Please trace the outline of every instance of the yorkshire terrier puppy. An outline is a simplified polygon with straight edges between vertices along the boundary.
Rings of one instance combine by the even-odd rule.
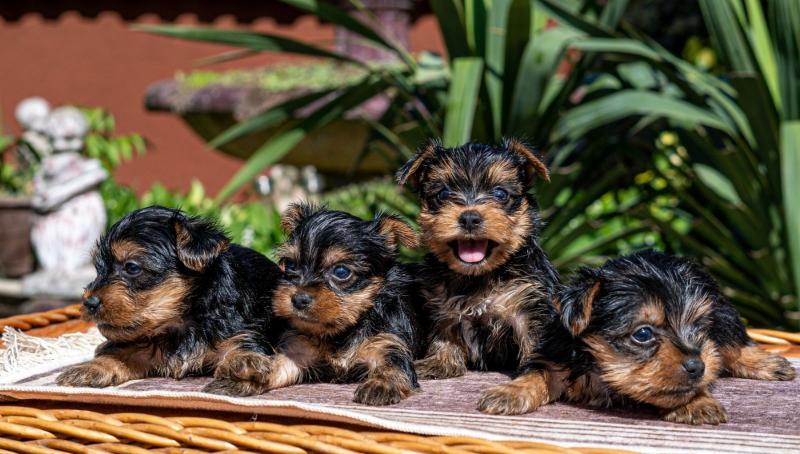
[[[795,370],[786,359],[758,348],[748,336],[736,310],[722,295],[712,278],[692,261],[651,251],[645,251],[610,261],[600,269],[581,269],[571,285],[565,288],[555,306],[560,314],[543,337],[539,356],[524,366],[529,373],[539,373],[548,379],[549,387],[537,398],[537,403],[544,404],[559,399],[596,406],[609,406],[627,403],[649,404],[661,410],[664,419],[671,422],[691,424],[719,424],[728,421],[725,409],[709,392],[710,386],[719,375],[761,380],[793,380]]]
[[[539,222],[537,201],[529,192],[536,176],[549,181],[548,169],[531,149],[516,140],[506,140],[499,146],[472,144],[446,149],[435,141],[427,145],[399,170],[397,177],[399,184],[410,183],[419,193],[421,208],[419,218],[423,242],[429,250],[419,280],[422,289],[425,315],[432,326],[430,341],[425,358],[415,364],[420,378],[445,378],[463,375],[467,369],[516,371],[534,352],[548,309],[559,283],[558,274],[537,242]],[[544,384],[540,376],[522,374],[510,383],[490,388],[481,398],[478,407],[481,411],[496,414],[520,414],[532,410],[532,399]]]
[[[154,206],[135,211],[114,225],[100,240],[93,257],[98,276],[85,290],[82,312],[85,319],[94,321],[107,340],[97,348],[94,359],[66,370],[56,379],[60,385],[98,387],[118,385],[129,380],[150,377],[181,378],[190,375],[210,373],[224,358],[232,359],[247,352],[242,343],[242,333],[269,333],[270,297],[280,274],[278,266],[255,251],[230,243],[229,238],[212,223],[204,219],[189,217],[177,210]]]
[[[406,267],[396,262],[398,245],[416,246],[416,236],[409,226],[395,217],[379,216],[375,220],[365,221],[345,213],[303,205],[292,205],[283,216],[283,225],[288,235],[286,243],[278,250],[283,275],[274,294],[272,311],[276,317],[286,321],[289,327],[278,342],[273,355],[264,355],[252,374],[239,377],[261,387],[260,392],[305,382],[359,382],[353,401],[370,405],[385,405],[397,403],[418,388],[413,362],[419,336],[414,306],[413,281]]]

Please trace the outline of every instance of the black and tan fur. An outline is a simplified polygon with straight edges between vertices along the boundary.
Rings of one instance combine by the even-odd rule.
[[[543,340],[538,355],[525,366],[532,375],[538,373],[547,382],[547,390],[539,393],[537,403],[543,404],[559,399],[596,406],[610,406],[634,403],[651,405],[659,409],[666,421],[691,424],[718,424],[728,421],[725,409],[710,393],[711,384],[721,375],[762,380],[792,380],[796,373],[787,360],[758,348],[748,336],[736,310],[722,295],[712,278],[697,265],[688,260],[651,251],[645,251],[610,261],[600,269],[581,269],[571,284],[564,289],[555,307],[558,311]]]
[[[421,203],[420,222],[423,244],[430,250],[418,280],[423,290],[425,314],[431,326],[430,341],[425,358],[415,364],[421,378],[448,378],[463,375],[468,369],[517,371],[534,352],[550,300],[555,293],[560,278],[536,240],[539,224],[537,203],[530,190],[536,177],[549,180],[548,170],[531,149],[516,140],[506,140],[499,146],[472,144],[446,149],[435,141],[424,147],[398,172],[398,183],[409,183],[418,191]],[[520,376],[512,382],[492,388],[480,399],[479,410],[496,414],[517,414],[529,411],[526,377]]]
[[[279,251],[283,276],[274,294],[273,311],[276,318],[284,321],[290,326],[278,342],[274,353],[262,355],[256,373],[248,376],[240,374],[239,378],[259,392],[306,382],[359,382],[353,401],[371,405],[394,404],[407,397],[419,387],[413,367],[413,358],[419,347],[417,320],[412,304],[419,298],[414,295],[409,268],[396,262],[398,245],[416,246],[416,235],[407,224],[392,216],[380,216],[370,221],[364,221],[345,213],[303,205],[294,205],[284,214],[283,223],[289,237]]]
[[[160,207],[149,207],[133,212],[117,223],[100,240],[94,255],[97,277],[85,290],[82,314],[86,320],[94,321],[107,340],[98,347],[92,361],[68,369],[56,379],[60,385],[99,387],[118,385],[129,380],[150,377],[181,377],[210,373],[232,348],[217,349],[228,339],[244,331],[269,332],[270,298],[280,272],[276,265],[257,252],[231,243],[229,238],[209,221],[186,216],[179,211]]]

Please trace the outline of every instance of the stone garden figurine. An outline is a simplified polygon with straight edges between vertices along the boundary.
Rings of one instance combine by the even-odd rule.
[[[97,187],[109,176],[97,160],[83,157],[80,153],[84,144],[84,139],[89,130],[88,124],[81,110],[67,106],[54,109],[46,118],[43,129],[49,140],[52,153],[44,157],[33,181],[33,204],[40,215],[33,227],[32,238],[35,253],[43,272],[42,285],[50,286],[47,275],[52,274],[54,280],[64,280],[73,270],[81,275],[80,279],[85,279],[83,270],[90,266],[90,251],[106,227],[106,209]]]
[[[45,156],[49,155],[52,150],[48,136],[45,132],[45,128],[51,108],[48,102],[44,99],[40,97],[31,97],[20,102],[15,111],[15,117],[17,121],[23,129],[19,151],[28,164],[32,164],[39,161]]]

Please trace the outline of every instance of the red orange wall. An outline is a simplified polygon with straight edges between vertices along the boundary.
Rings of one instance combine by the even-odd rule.
[[[224,47],[169,39],[130,30],[131,24],[163,22],[156,14],[145,13],[135,18],[123,18],[114,11],[101,12],[92,18],[75,11],[65,11],[54,18],[30,11],[18,17],[0,17],[0,107],[3,128],[18,131],[12,112],[19,101],[30,96],[41,95],[54,104],[69,103],[104,107],[115,115],[119,133],[140,132],[152,146],[146,155],[120,167],[116,175],[119,181],[131,185],[141,193],[158,180],[170,188],[185,189],[193,177],[200,179],[212,193],[220,189],[241,164],[238,160],[204,149],[204,143],[177,117],[170,114],[146,112],[143,106],[143,95],[148,85],[157,80],[171,78],[176,71],[190,71],[198,59],[228,50]],[[285,35],[322,44],[332,43],[333,27],[308,16],[280,23],[266,16],[240,25],[233,15],[221,15],[204,24],[216,27],[240,27]],[[430,50],[441,52],[442,45],[435,19],[425,15],[414,23],[410,41],[412,51]],[[285,55],[272,54],[208,67],[215,70],[260,65],[287,59]],[[174,23],[196,25],[201,23],[191,12],[178,15]]]

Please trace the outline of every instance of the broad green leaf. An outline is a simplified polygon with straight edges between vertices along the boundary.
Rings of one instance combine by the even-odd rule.
[[[483,67],[483,61],[478,58],[456,58],[453,63],[453,71],[451,84],[448,96],[446,115],[444,122],[443,140],[445,146],[451,147],[467,143],[471,138],[474,118],[477,105]]]
[[[237,30],[225,30],[213,28],[163,25],[136,25],[134,29],[165,36],[189,40],[215,43],[239,47],[262,52],[283,52],[318,57],[328,58],[362,65],[364,64],[349,57],[295,40],[276,35]]]
[[[537,123],[538,116],[541,111],[545,92],[550,82],[557,79],[557,71],[569,40],[583,35],[579,32],[565,27],[555,27],[544,32],[537,36],[529,42],[522,56],[511,102],[510,112],[508,117],[506,130],[513,134],[520,135],[530,135],[530,127]]]
[[[734,145],[729,139],[717,137],[713,138],[705,131],[681,129],[678,133],[680,143],[684,145],[690,154],[690,162],[706,164],[723,174],[733,185],[742,202],[748,211],[758,213],[757,217],[766,222],[767,213],[765,209],[767,202],[763,199],[762,188],[767,184],[758,167],[750,166],[749,157],[740,144]],[[723,203],[724,199],[714,200],[714,204],[721,204],[724,211],[727,207]],[[677,168],[682,171],[687,170],[686,162]],[[686,173],[686,177],[691,180],[695,179],[691,173]],[[756,228],[763,228],[763,224],[756,223]],[[750,224],[742,226],[750,229]],[[762,237],[763,230],[757,233]]]
[[[485,70],[485,80],[489,101],[494,131],[502,131],[503,109],[503,85],[505,78],[506,37],[508,33],[507,25],[511,6],[514,0],[494,0],[491,4],[486,31]]]
[[[781,123],[781,160],[784,207],[786,214],[786,226],[790,252],[790,262],[794,277],[796,305],[794,310],[800,310],[800,121],[789,121]]]
[[[604,126],[626,117],[636,115],[647,115],[660,116],[685,125],[701,125],[719,129],[725,132],[733,133],[729,126],[711,112],[687,102],[665,95],[645,91],[625,90],[588,102],[569,111],[561,118],[556,130],[556,138],[579,137],[593,129]]]
[[[361,83],[344,90],[334,99],[330,101],[306,118],[299,121],[273,137],[258,149],[248,160],[245,164],[217,195],[215,202],[219,203],[223,201],[261,172],[265,167],[278,161],[305,138],[308,133],[321,127],[340,117],[346,112],[387,89],[387,84],[383,79],[371,78]]]
[[[747,38],[737,17],[735,9],[730,1],[708,0],[700,0],[700,7],[715,48],[724,61],[728,63],[735,72],[752,72],[754,68],[753,55]]]
[[[508,15],[508,19],[505,25],[504,61],[503,68],[502,91],[503,93],[501,127],[496,129],[499,133],[507,134],[509,130],[509,116],[515,90],[518,79],[519,69],[522,62],[520,57],[524,52],[529,42],[544,30],[537,30],[536,20],[540,18],[546,20],[547,16],[540,10],[536,10],[533,0],[512,0]]]
[[[450,60],[471,55],[467,38],[467,33],[465,28],[463,7],[460,0],[431,0],[431,7],[437,18],[437,21],[445,43]]]
[[[634,56],[643,57],[653,62],[659,62],[663,61],[661,55],[656,51],[641,42],[632,39],[616,38],[590,38],[579,38],[570,42],[569,47],[588,52],[620,53]]]
[[[769,89],[773,101],[780,111],[781,100],[779,90],[777,74],[777,70],[773,46],[764,16],[760,0],[745,0],[747,15],[750,27],[750,39],[752,43],[754,53],[759,65],[763,77]]]
[[[767,175],[764,187],[772,197],[778,197],[781,192],[779,180],[776,176],[780,174],[780,138],[778,113],[765,85],[757,75],[751,74],[734,74],[731,78],[731,83],[737,90],[738,107],[745,116],[743,122],[752,132],[753,146],[758,164],[765,167]]]
[[[662,75],[657,72],[650,64],[642,61],[636,61],[628,63],[624,63],[617,65],[616,70],[619,75],[619,79],[610,75],[604,76],[610,81],[603,85],[613,90],[621,88],[620,79],[633,88],[643,90],[658,90],[665,79]],[[600,76],[591,85],[598,85],[598,81],[602,80],[604,77]]]
[[[610,29],[615,29],[622,18],[628,5],[628,0],[609,0],[606,5],[601,14],[600,21],[604,26]]]
[[[709,166],[702,164],[695,164],[693,168],[698,177],[718,195],[733,204],[740,204],[741,200],[732,184],[725,176],[715,169]]]
[[[487,7],[483,0],[464,0],[464,6],[465,28],[467,32],[467,40],[473,55],[479,56],[483,57],[486,49],[487,15]]]
[[[795,120],[800,119],[800,4],[795,0],[774,0],[769,3],[770,29],[775,47],[778,72],[778,78],[781,96],[781,118],[785,120]]]

